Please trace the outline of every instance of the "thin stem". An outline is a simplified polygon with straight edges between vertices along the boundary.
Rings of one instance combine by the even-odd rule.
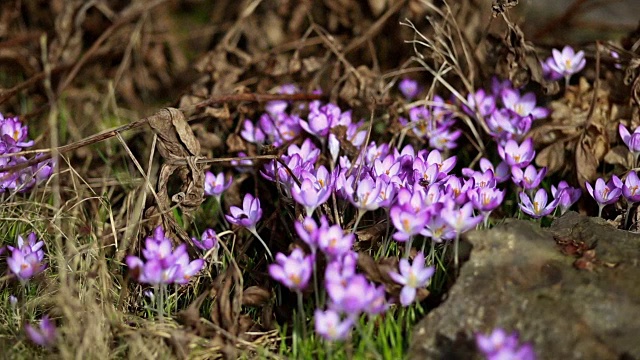
[[[454,244],[454,266],[456,273],[457,273],[459,266],[459,248],[460,232],[458,231],[456,231],[456,236]]]
[[[274,261],[274,258],[271,252],[268,247],[264,241],[260,236],[255,228],[255,227],[251,228],[248,228],[248,229],[261,243],[265,249],[269,257],[272,262]]]
[[[633,204],[633,202],[627,201],[627,209],[624,228],[626,230],[630,229],[629,228],[629,222],[631,218],[631,211]]]
[[[223,228],[224,230],[230,229],[229,223],[227,221],[224,214],[222,207],[221,199],[221,195],[218,195],[214,197],[217,202],[218,206],[218,212],[222,220]]]
[[[491,211],[484,213],[484,219],[483,221],[484,229],[488,229],[488,225],[489,219],[491,212]]]
[[[409,258],[410,253],[412,245],[413,240],[413,236],[410,236],[406,243],[405,252],[404,258]]]
[[[298,303],[299,321],[300,322],[299,326],[301,327],[302,331],[302,339],[306,339],[307,338],[306,331],[306,322],[303,303],[303,299],[302,292],[300,291],[296,291]]]
[[[365,212],[364,210],[358,209],[357,217],[353,227],[352,232],[353,233],[355,234],[355,232],[359,223]]]
[[[435,241],[432,240],[431,243],[429,257],[432,260],[428,263],[431,264],[435,264],[436,261],[435,256],[436,252],[435,249]]]
[[[382,256],[386,256],[390,240],[390,213],[389,209],[385,209],[387,218],[386,232],[385,236],[383,240],[383,247]]]
[[[164,284],[159,285],[161,286],[155,285],[154,288],[154,292],[158,294],[157,311],[160,321],[162,321],[164,317],[164,292],[163,290],[165,286]]]
[[[598,217],[601,218],[602,218],[602,213],[604,206],[605,205],[599,204],[599,208]]]
[[[314,292],[316,308],[321,308],[321,305],[319,295],[320,290],[319,289],[318,283],[317,266],[317,261],[313,261],[313,272]],[[315,251],[314,253],[314,260],[315,258]]]

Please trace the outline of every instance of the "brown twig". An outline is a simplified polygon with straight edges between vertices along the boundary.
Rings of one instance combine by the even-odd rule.
[[[248,101],[255,102],[263,102],[276,100],[293,101],[308,101],[322,99],[322,95],[316,94],[260,94],[247,93],[243,94],[217,95],[213,96],[206,100],[188,108],[180,108],[181,111],[191,110],[190,108],[200,109],[207,106],[220,103],[231,102],[244,102]],[[58,147],[55,149],[58,154],[62,154],[83,147],[106,140],[113,137],[122,132],[140,127],[148,123],[149,116],[118,127],[104,131],[73,143]],[[0,173],[5,173],[20,170],[47,160],[51,158],[52,149],[41,149],[38,153],[44,155],[34,157],[27,161],[19,164],[0,168]],[[15,153],[13,154],[6,154],[6,156],[14,156],[21,153]],[[33,149],[28,152],[33,152]]]

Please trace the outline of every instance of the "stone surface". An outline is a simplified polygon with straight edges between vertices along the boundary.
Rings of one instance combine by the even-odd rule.
[[[489,333],[494,328],[501,327],[508,331],[518,331],[521,340],[533,343],[539,359],[640,359],[640,235],[618,230],[599,220],[569,213],[554,222],[550,229],[541,229],[538,224],[530,221],[513,220],[488,231],[470,232],[466,238],[473,246],[469,261],[462,266],[459,277],[444,302],[417,325],[412,338],[409,359],[478,359],[473,334],[477,332]]]

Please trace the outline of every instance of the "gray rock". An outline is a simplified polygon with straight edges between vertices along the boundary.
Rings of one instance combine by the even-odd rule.
[[[640,235],[614,229],[602,221],[573,213],[569,213],[553,223],[550,229],[541,229],[538,224],[528,221],[513,220],[488,231],[470,232],[465,238],[474,246],[470,258],[461,268],[460,275],[444,302],[421,321],[414,330],[408,359],[480,359],[475,347],[474,333],[488,333],[496,327],[504,328],[507,332],[518,331],[521,341],[532,342],[539,359],[640,359]]]

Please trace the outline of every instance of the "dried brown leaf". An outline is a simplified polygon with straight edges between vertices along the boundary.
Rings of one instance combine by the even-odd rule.
[[[592,125],[580,138],[576,147],[576,160],[577,178],[579,183],[584,186],[585,182],[592,182],[596,177],[598,165],[608,149],[608,142],[606,134],[599,127]]]
[[[538,153],[536,160],[536,164],[540,167],[547,167],[547,170],[550,174],[562,169],[565,165],[566,158],[565,157],[565,146],[563,142],[559,141],[555,143],[548,146]]]
[[[619,145],[614,147],[605,155],[604,160],[606,163],[614,165],[620,165],[627,169],[633,168],[634,160],[633,154],[629,151],[627,147],[622,145]]]
[[[257,286],[251,286],[243,291],[242,300],[242,305],[246,306],[259,307],[266,305],[269,301],[271,297],[271,292],[267,289],[263,287]]]
[[[223,142],[221,138],[216,134],[207,130],[203,124],[196,124],[192,127],[194,131],[198,140],[203,148],[207,150],[212,150],[219,149],[223,146]]]
[[[239,135],[235,134],[231,134],[227,137],[226,144],[230,153],[245,152],[248,150],[244,141]]]
[[[370,280],[378,282],[382,282],[382,275],[374,259],[366,253],[362,252],[358,254],[357,265],[367,276]]]

